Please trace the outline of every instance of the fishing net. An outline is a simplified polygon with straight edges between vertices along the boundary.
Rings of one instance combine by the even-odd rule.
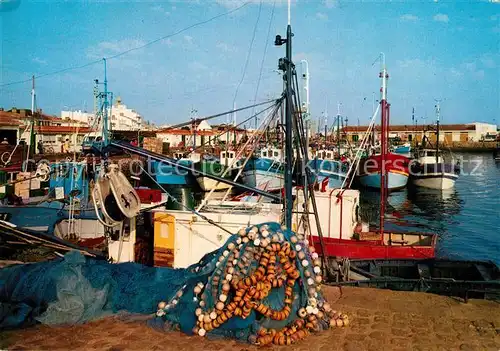
[[[275,223],[269,223],[241,230],[230,238],[221,248],[204,256],[199,262],[185,269],[155,268],[132,263],[113,264],[85,257],[77,252],[70,252],[63,258],[41,263],[13,266],[0,270],[0,328],[20,327],[39,322],[47,324],[71,324],[84,322],[122,311],[153,315],[148,323],[153,327],[163,330],[180,330],[186,333],[210,337],[228,337],[261,345],[270,344],[290,344],[304,338],[312,332],[349,324],[347,316],[334,312],[320,294],[321,280],[320,261],[313,248],[309,248],[307,240]]]
[[[193,274],[182,286],[169,301],[159,301],[157,316],[150,324],[163,329],[177,327],[185,333],[213,337],[229,337],[261,345],[270,344],[289,345],[307,336],[310,332],[323,330],[333,326],[343,326],[349,323],[347,316],[334,312],[320,293],[321,279],[320,260],[314,250],[303,237],[283,228],[278,223],[269,223],[240,230],[238,234],[233,236],[218,250],[207,255],[198,263],[186,269]]]

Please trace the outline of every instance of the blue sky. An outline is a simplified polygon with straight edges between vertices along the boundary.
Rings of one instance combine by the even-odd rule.
[[[421,123],[434,121],[434,98],[442,99],[442,123],[482,121],[500,124],[500,3],[484,2],[399,1],[395,2],[370,1],[294,0],[292,8],[293,48],[295,63],[307,58],[310,67],[311,114],[316,120],[327,108],[331,121],[341,101],[341,113],[349,118],[349,124],[367,124],[372,107],[372,95],[379,90],[378,63],[373,64],[380,52],[384,52],[389,73],[388,101],[392,104],[391,123],[410,124],[412,106]],[[146,118],[158,124],[170,124],[185,121],[194,107],[200,116],[231,109],[238,84],[243,80],[236,97],[237,106],[248,105],[254,100],[265,47],[268,40],[257,97],[258,101],[281,95],[281,77],[275,71],[278,58],[284,55],[284,47],[273,46],[275,34],[285,35],[287,12],[285,0],[262,0],[251,0],[248,5],[231,14],[108,61],[108,77],[110,90]],[[240,6],[245,0],[167,1],[50,1],[7,0],[18,2],[15,9],[0,8],[1,67],[0,85],[84,64],[120,53]],[[61,109],[92,109],[93,78],[102,78],[103,68],[100,63],[54,75],[48,75],[37,80],[38,105],[46,112],[59,115]],[[30,107],[30,82],[0,87],[0,107]],[[256,28],[245,74],[241,79],[255,28]],[[249,115],[243,112],[238,115],[239,121]]]

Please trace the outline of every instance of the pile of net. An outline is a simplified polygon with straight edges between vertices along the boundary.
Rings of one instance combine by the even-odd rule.
[[[348,325],[349,321],[346,315],[334,311],[321,295],[321,277],[320,260],[306,239],[282,228],[278,223],[269,223],[241,230],[230,238],[221,248],[204,256],[199,262],[185,269],[155,268],[132,263],[113,264],[84,257],[75,251],[60,259],[41,263],[13,266],[0,270],[0,329],[25,326],[38,322],[48,324],[70,324],[81,323],[122,311],[151,315],[150,326],[164,330],[180,330],[188,334],[211,337],[228,337],[255,344],[264,345],[269,344],[288,345],[303,339],[312,332]]]
[[[160,325],[163,321],[167,327],[177,326],[185,333],[206,336],[230,337],[260,345],[272,344],[289,345],[303,339],[312,332],[324,330],[334,326],[341,327],[349,323],[348,317],[333,310],[320,293],[322,277],[319,258],[313,247],[309,247],[307,240],[283,228],[276,222],[240,230],[238,234],[233,236],[218,250],[204,257],[199,263],[188,268],[190,272],[197,275],[182,286],[170,300],[159,302],[156,323]]]

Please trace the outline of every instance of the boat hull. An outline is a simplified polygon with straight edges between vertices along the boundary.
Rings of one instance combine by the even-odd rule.
[[[429,245],[411,245],[407,246],[401,245],[388,245],[378,240],[366,240],[342,239],[323,237],[323,241],[325,250],[326,257],[343,257],[351,259],[426,259],[435,257],[435,237],[429,238],[430,242]],[[322,247],[320,243],[319,237],[313,237],[314,246],[319,254],[323,253]]]
[[[346,172],[341,163],[337,161],[327,160],[322,160],[316,159],[310,161],[308,165],[312,172],[317,178],[317,181],[321,183],[326,178],[328,178],[328,184],[330,188],[340,188],[344,182],[347,176]]]
[[[203,176],[198,176],[196,179],[201,189],[206,192],[214,190],[215,191],[221,191],[229,189],[231,186],[228,184]]]
[[[281,190],[284,186],[284,166],[281,162],[265,158],[254,158],[249,160],[245,166],[242,179],[245,185],[256,188],[265,189],[268,191],[274,191]]]
[[[382,160],[381,154],[371,156],[362,160],[359,165],[358,174],[358,180],[361,186],[373,189],[381,189],[381,171],[382,165],[384,163],[387,177],[387,187],[389,191],[393,191],[402,189],[407,186],[409,175],[409,166],[410,160],[406,157],[402,155],[392,153],[386,154],[386,159]]]
[[[405,188],[408,182],[408,174],[391,171],[387,173],[388,180],[387,181],[388,186],[388,190],[392,191],[399,190]],[[364,187],[374,189],[380,189],[381,182],[381,178],[380,171],[376,173],[371,173],[359,176],[359,183]]]
[[[411,183],[416,186],[433,189],[449,189],[453,188],[460,172],[459,166],[445,163],[429,164],[423,164],[417,163],[411,166]]]
[[[251,170],[243,172],[243,181],[245,185],[256,188],[263,189],[270,191],[276,191],[281,190],[284,186],[284,175],[280,173],[276,173],[271,171],[257,170]]]
[[[411,151],[411,146],[399,146],[394,148],[394,152],[398,154],[409,154]]]

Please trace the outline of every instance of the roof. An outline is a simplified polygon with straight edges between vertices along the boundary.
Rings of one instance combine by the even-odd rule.
[[[186,129],[176,129],[167,128],[156,131],[157,135],[160,134],[184,135],[189,135],[189,136],[193,135],[193,131]],[[217,135],[211,130],[196,130],[196,135],[207,136]]]
[[[389,125],[389,131],[396,132],[413,132],[418,131],[420,132],[425,130],[427,131],[432,130],[436,127],[433,125]],[[475,124],[441,124],[440,127],[440,131],[464,131],[475,130]],[[345,132],[349,132],[353,133],[358,132],[366,132],[369,126],[348,126],[343,129]],[[380,126],[375,126],[376,131],[380,131]]]
[[[92,130],[91,129],[87,127],[81,127],[81,128],[66,126],[35,126],[35,129],[36,133],[51,134],[73,134],[77,133],[80,134],[84,134],[88,133]]]

